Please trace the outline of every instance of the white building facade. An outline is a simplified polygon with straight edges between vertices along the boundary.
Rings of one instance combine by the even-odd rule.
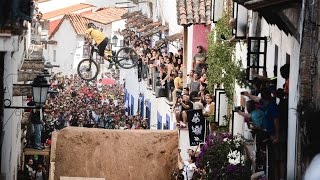
[[[2,120],[1,145],[1,179],[8,180],[17,178],[18,165],[21,165],[21,159],[20,157],[22,149],[21,148],[21,120],[22,110],[8,109],[4,109],[3,114]],[[0,36],[0,60],[5,68],[4,69],[2,79],[3,77],[3,87],[0,87],[5,90],[4,92],[4,99],[8,99],[11,100],[12,106],[21,106],[23,103],[22,97],[13,97],[13,84],[17,84],[17,70],[18,70],[23,58],[24,49],[24,45],[25,37],[23,41],[19,41],[19,36],[2,37]]]

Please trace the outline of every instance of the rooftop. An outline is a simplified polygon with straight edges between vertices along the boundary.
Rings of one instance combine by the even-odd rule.
[[[89,8],[94,6],[89,4],[84,4],[83,3],[75,5],[60,9],[46,13],[44,13],[42,19],[46,19],[45,20],[53,18],[59,16],[69,13],[70,13],[84,9]]]
[[[102,9],[98,9],[97,11],[90,14],[88,14],[82,15],[86,18],[93,21],[104,24],[108,24],[115,21],[123,19],[120,17],[125,14],[127,11],[126,9],[120,8],[100,8]]]
[[[71,14],[66,14],[63,18],[58,25],[50,35],[50,38],[58,31],[60,26],[66,18],[67,19],[70,21],[70,22],[76,33],[80,35],[85,34],[87,27],[86,26],[89,21],[89,20],[85,18],[78,14],[74,14],[70,13]]]

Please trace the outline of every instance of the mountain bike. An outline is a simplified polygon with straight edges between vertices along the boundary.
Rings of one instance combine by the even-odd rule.
[[[102,56],[102,60],[109,61],[109,63],[114,63],[122,68],[127,69],[133,68],[133,67],[137,66],[138,62],[138,54],[132,48],[128,47],[124,47],[120,49],[115,53],[113,51],[109,51],[105,50],[105,53],[107,53],[109,57],[109,59],[104,59]],[[78,75],[84,80],[90,81],[96,78],[100,71],[98,63],[94,60],[93,56],[94,52],[98,54],[98,50],[96,46],[92,44],[89,44],[90,48],[90,53],[89,58],[81,60],[78,65],[77,70]]]

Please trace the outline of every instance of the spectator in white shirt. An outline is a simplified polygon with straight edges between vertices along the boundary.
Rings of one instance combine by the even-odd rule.
[[[183,172],[184,180],[192,180],[193,175],[194,173],[197,169],[196,165],[195,164],[195,159],[196,159],[194,155],[191,155],[189,159],[190,160],[184,161],[183,161],[180,152],[181,154],[181,150],[179,148],[179,159],[180,161],[183,165]]]

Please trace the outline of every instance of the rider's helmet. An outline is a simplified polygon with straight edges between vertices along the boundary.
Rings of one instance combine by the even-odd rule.
[[[87,28],[91,28],[95,29],[96,28],[95,24],[90,22],[90,23],[87,24]]]

